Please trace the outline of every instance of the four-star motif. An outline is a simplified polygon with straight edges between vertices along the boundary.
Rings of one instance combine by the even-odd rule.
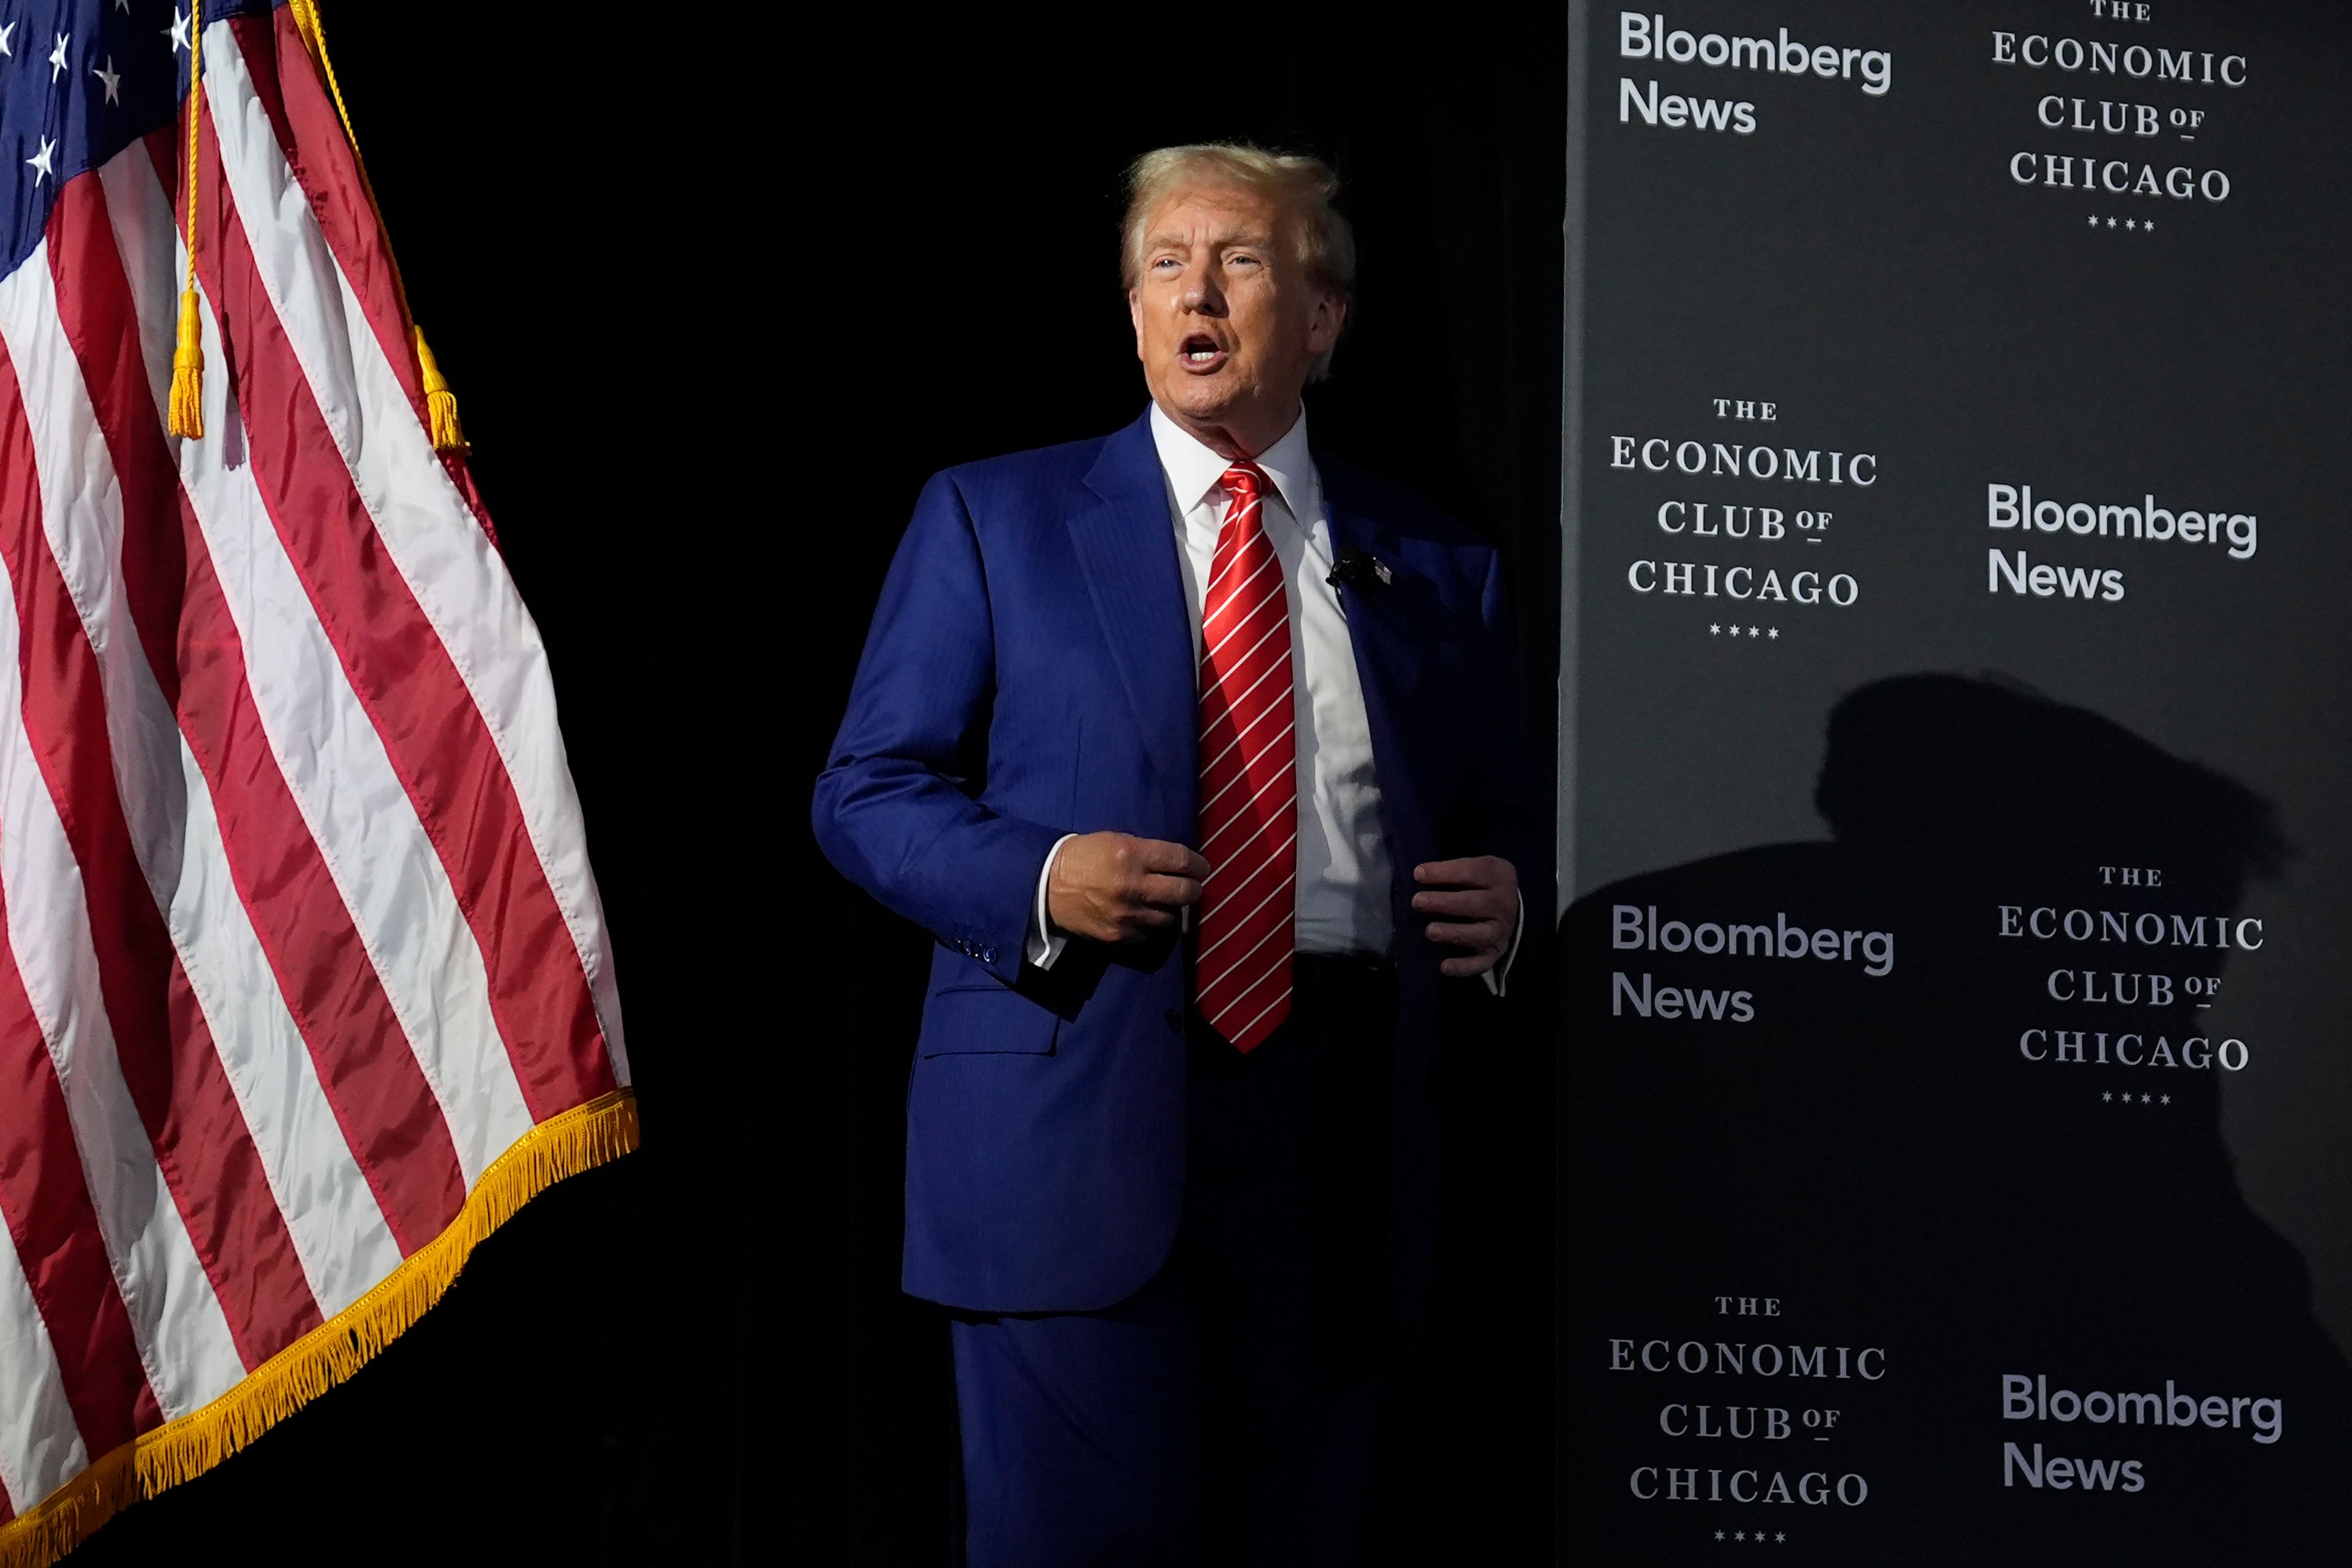
[[[34,155],[24,162],[35,170],[35,185],[55,174],[54,158],[58,144],[53,139],[43,137]],[[91,73],[101,84],[106,103],[119,106],[121,74],[115,69],[110,54],[101,67],[92,68]],[[46,63],[50,65],[53,84],[68,67],[69,33],[58,33]],[[175,9],[173,24],[169,32],[174,51],[188,47],[187,29],[190,18]],[[13,36],[18,22],[0,23],[0,57],[13,57]],[[115,9],[128,12],[128,0],[115,0]]]

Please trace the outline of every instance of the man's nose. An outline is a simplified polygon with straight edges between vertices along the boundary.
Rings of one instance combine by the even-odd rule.
[[[1212,272],[1202,269],[1192,273],[1180,297],[1181,306],[1187,312],[1221,317],[1225,313],[1225,303],[1218,280]]]

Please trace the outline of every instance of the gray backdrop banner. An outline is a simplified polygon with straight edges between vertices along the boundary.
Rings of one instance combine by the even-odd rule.
[[[1561,780],[1563,1553],[1607,1563],[1717,1563],[1726,1552],[1804,1563],[2341,1563],[2352,1453],[2352,503],[2347,503],[2348,26],[2335,7],[2209,4],[1716,4],[1656,12],[1572,7]]]

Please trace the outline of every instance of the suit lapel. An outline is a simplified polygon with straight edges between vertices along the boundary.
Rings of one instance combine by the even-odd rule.
[[[1418,853],[1419,847],[1398,837],[1401,827],[1427,820],[1417,785],[1420,773],[1410,721],[1424,705],[1416,699],[1430,666],[1415,630],[1412,603],[1430,591],[1407,570],[1392,535],[1358,506],[1345,470],[1318,455],[1318,467],[1323,484],[1335,557],[1356,550],[1391,567],[1391,582],[1376,585],[1343,585],[1340,592],[1362,692],[1391,842]]]
[[[1100,503],[1072,517],[1067,527],[1107,642],[1158,779],[1172,812],[1190,819],[1196,785],[1196,677],[1192,668],[1192,638],[1164,482],[1146,416],[1109,437],[1085,481]]]

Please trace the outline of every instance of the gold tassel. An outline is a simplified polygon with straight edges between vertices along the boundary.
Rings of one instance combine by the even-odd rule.
[[[203,355],[198,295],[193,287],[184,289],[181,298],[167,417],[167,430],[173,436],[199,439],[205,433],[202,400]]]
[[[460,425],[456,397],[442,374],[420,328],[412,325],[410,336],[420,367],[422,386],[425,395],[431,439],[437,452],[463,454],[470,449]]]
[[[288,8],[304,45],[319,67],[344,129],[362,187],[374,212],[403,315],[409,316],[409,304],[396,259],[392,257],[389,237],[358,146],[355,131],[324,40],[317,0],[288,0]],[[417,359],[425,402],[429,437],[436,452],[451,455],[467,454],[471,447],[464,435],[456,399],[420,330],[410,319],[409,338]]]
[[[203,21],[201,0],[191,8],[193,26],[188,36],[191,56],[185,144],[187,174],[186,190],[185,270],[167,411],[167,430],[171,436],[199,439],[205,435],[202,399],[203,355],[197,285],[197,261],[200,130],[203,81]]]

